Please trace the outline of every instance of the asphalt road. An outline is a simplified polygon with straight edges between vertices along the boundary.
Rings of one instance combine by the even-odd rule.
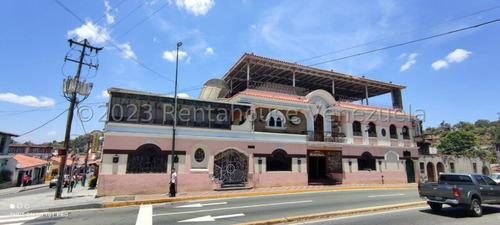
[[[331,219],[326,220],[303,222],[305,223],[294,223],[303,225],[338,224],[347,225],[351,224],[360,225],[371,225],[375,224],[394,225],[401,225],[399,224],[411,225],[432,224],[437,225],[441,224],[446,225],[460,225],[483,224],[500,224],[500,206],[489,206],[485,205],[483,208],[483,216],[478,218],[474,217],[469,217],[464,209],[459,207],[455,208],[444,206],[442,211],[438,213],[433,213],[429,207],[412,208],[408,209],[378,213]]]
[[[2,219],[9,220],[17,219],[19,223],[30,224],[69,224],[73,225],[84,224],[136,224],[137,220],[144,222],[150,220],[155,224],[171,224],[184,223],[203,224],[207,223],[220,224],[230,224],[309,214],[386,205],[405,203],[420,201],[416,189],[392,189],[390,190],[367,190],[333,191],[315,192],[266,196],[245,197],[184,202],[102,209],[82,210],[48,214],[39,214],[31,216],[29,220],[25,220],[20,216],[16,217],[0,218],[0,224],[3,224]]]

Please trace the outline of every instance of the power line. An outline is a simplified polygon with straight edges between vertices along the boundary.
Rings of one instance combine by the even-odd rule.
[[[58,118],[66,112],[69,110],[67,109],[65,110],[61,113],[52,119],[38,127],[31,130],[27,132],[20,135],[21,136],[23,136],[39,129],[51,122]]]
[[[169,5],[169,1],[167,1],[167,2],[154,12],[138,23],[124,33],[119,36],[116,38],[117,40],[127,34],[134,29],[140,25],[154,15],[162,9],[168,5]]]
[[[353,46],[327,53],[317,56],[296,61],[297,63],[319,58],[329,55],[341,52],[359,47],[365,46],[371,44],[390,39],[402,36],[433,27],[443,24],[461,19],[481,13],[499,8],[500,8],[500,5],[478,11],[472,13],[457,17],[452,19],[446,20],[419,28],[405,32],[391,36],[376,40]]]
[[[120,23],[125,19],[135,12],[137,10],[144,5],[147,1],[144,1],[133,10],[126,15],[118,21],[116,22],[109,28],[110,30]]]
[[[314,66],[327,63],[345,59],[367,54],[392,48],[401,46],[430,39],[438,37],[455,33],[475,28],[489,24],[500,21],[500,19],[494,19],[496,20],[492,20],[479,24],[463,28],[447,32],[431,36],[410,41],[397,44],[385,47],[372,50],[347,56],[325,61],[308,65],[309,66]]]
[[[173,80],[159,73],[148,67],[136,59],[135,59],[132,57],[128,58],[135,62],[142,67],[148,70],[154,74],[167,80],[171,82],[175,82]],[[72,11],[64,5],[58,0],[53,0],[58,4],[64,9],[72,15],[83,24],[85,25],[86,24],[84,20],[79,17]],[[113,43],[109,40],[106,40],[107,43],[119,51],[123,54],[125,54],[125,51],[120,48]],[[87,26],[88,28],[89,29],[90,29],[102,38],[104,38],[102,35],[91,28]],[[151,16],[154,14],[150,15]]]

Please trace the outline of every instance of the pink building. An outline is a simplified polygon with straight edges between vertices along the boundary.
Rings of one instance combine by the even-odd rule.
[[[315,184],[366,183],[411,183],[418,179],[417,162],[419,153],[414,139],[420,135],[419,123],[414,115],[403,113],[401,91],[405,86],[344,74],[262,57],[245,53],[222,78],[209,80],[198,98],[179,98],[175,142],[175,154],[172,158],[172,127],[174,119],[174,97],[157,94],[112,88],[108,90],[110,97],[108,115],[104,135],[102,165],[99,176],[98,195],[109,195],[155,193],[167,193],[172,159],[179,176],[179,191],[211,190],[220,188],[290,186]],[[370,106],[370,98],[386,94],[391,94],[392,108]]]

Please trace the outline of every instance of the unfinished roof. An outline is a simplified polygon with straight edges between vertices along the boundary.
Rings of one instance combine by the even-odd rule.
[[[250,88],[252,88],[271,83],[273,84],[291,86],[293,85],[293,75],[295,72],[295,85],[296,89],[302,89],[307,92],[295,94],[303,95],[318,89],[322,89],[331,93],[332,91],[332,80],[334,81],[335,91],[335,95],[351,98],[355,100],[361,99],[366,97],[366,88],[368,91],[368,97],[372,97],[389,93],[395,89],[404,89],[406,86],[345,74],[316,68],[278,60],[263,57],[245,53],[221,79],[231,86],[233,95],[247,89],[247,64],[249,64],[250,78]]]

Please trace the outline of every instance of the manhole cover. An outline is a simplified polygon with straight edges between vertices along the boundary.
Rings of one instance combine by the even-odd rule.
[[[130,201],[135,200],[135,196],[125,196],[121,197],[115,197],[114,201]]]

